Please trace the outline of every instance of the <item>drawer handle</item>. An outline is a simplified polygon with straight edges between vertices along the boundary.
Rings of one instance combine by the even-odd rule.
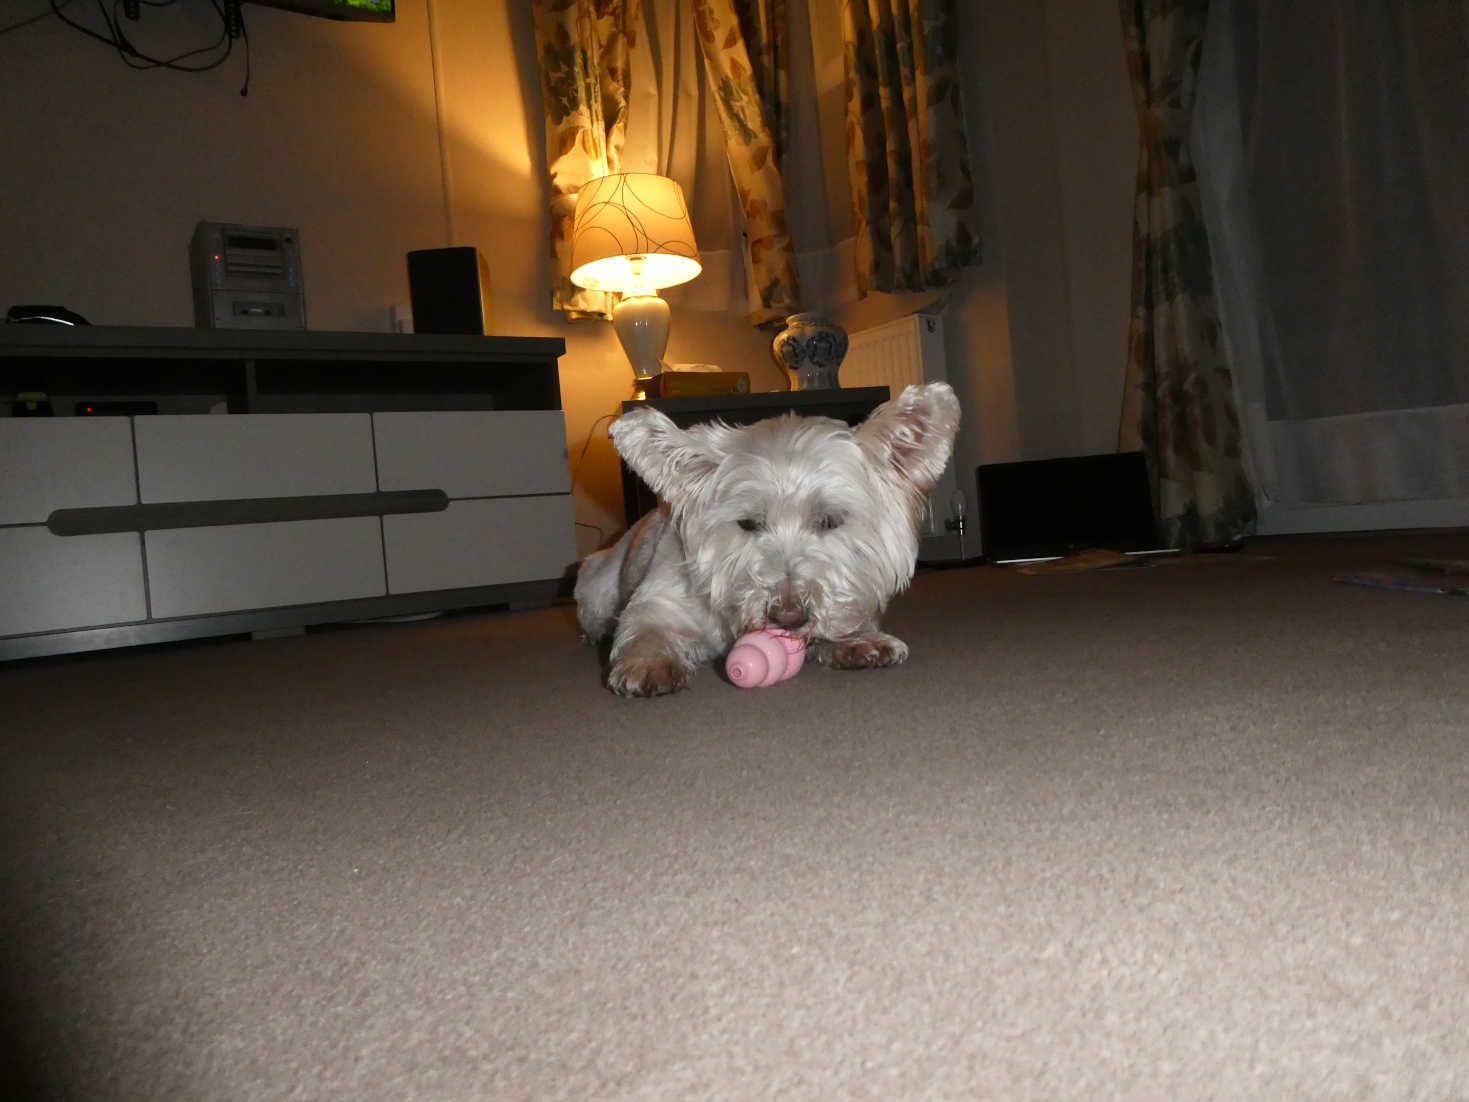
[[[446,510],[450,499],[442,489],[415,490],[273,498],[257,498],[59,509],[50,513],[46,527],[56,536],[75,536],[166,529],[435,512]]]

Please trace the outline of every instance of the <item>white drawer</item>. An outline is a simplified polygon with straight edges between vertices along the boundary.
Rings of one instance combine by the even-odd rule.
[[[390,593],[405,593],[544,580],[560,577],[575,557],[572,508],[570,496],[514,497],[452,502],[444,512],[383,517]]]
[[[0,586],[0,636],[133,622],[146,619],[140,539],[136,532],[58,538],[43,527],[0,528],[0,570],[7,582]]]
[[[54,509],[136,504],[137,496],[131,427],[128,418],[112,417],[0,418],[0,524],[43,523]]]
[[[251,415],[198,415],[143,417],[134,419],[142,503],[362,493],[375,491],[370,414],[255,414]]]
[[[379,520],[366,517],[151,531],[145,537],[152,615],[161,618],[325,602],[383,595],[385,589]]]
[[[569,485],[564,418],[561,410],[527,411],[386,412],[373,414],[379,485],[382,490],[441,488],[452,498],[568,493]]]

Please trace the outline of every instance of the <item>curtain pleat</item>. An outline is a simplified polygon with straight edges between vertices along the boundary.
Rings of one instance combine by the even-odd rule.
[[[1196,173],[1188,142],[1209,0],[1120,0],[1128,65],[1141,132],[1134,217],[1132,298],[1120,449],[1145,451],[1157,480],[1157,504],[1165,538],[1182,547],[1227,546],[1254,532],[1257,512],[1242,453],[1241,427],[1232,373],[1225,350]]]
[[[925,290],[945,286],[980,259],[980,239],[955,54],[957,32],[954,0],[842,0],[842,26],[848,97],[846,133],[854,231],[856,277],[859,294]]]
[[[617,296],[577,287],[570,282],[571,241],[577,195],[587,180],[620,170],[621,150],[627,131],[629,94],[629,53],[636,36],[642,0],[534,0],[533,6],[545,117],[551,227],[549,245],[552,306],[574,317],[609,317]]]
[[[745,246],[754,297],[747,318],[753,325],[775,322],[801,309],[799,277],[788,220],[780,154],[785,113],[781,99],[787,86],[784,5],[778,0],[761,4],[754,0],[736,6],[735,0],[693,0],[693,9],[702,51],[724,132],[727,158],[745,222]],[[746,31],[760,35],[752,43]]]

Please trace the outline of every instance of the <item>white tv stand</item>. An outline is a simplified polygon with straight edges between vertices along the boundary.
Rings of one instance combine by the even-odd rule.
[[[482,606],[548,604],[576,555],[557,364],[565,345],[560,339],[12,325],[0,328],[0,471],[0,660],[229,634],[271,633],[314,625]],[[50,416],[18,416],[34,405]]]

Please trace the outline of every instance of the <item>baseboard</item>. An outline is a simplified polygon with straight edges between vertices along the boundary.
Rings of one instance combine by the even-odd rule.
[[[1469,527],[1469,496],[1436,500],[1334,505],[1290,505],[1267,503],[1261,506],[1257,528],[1259,535],[1277,535],[1364,531],[1386,531]]]

